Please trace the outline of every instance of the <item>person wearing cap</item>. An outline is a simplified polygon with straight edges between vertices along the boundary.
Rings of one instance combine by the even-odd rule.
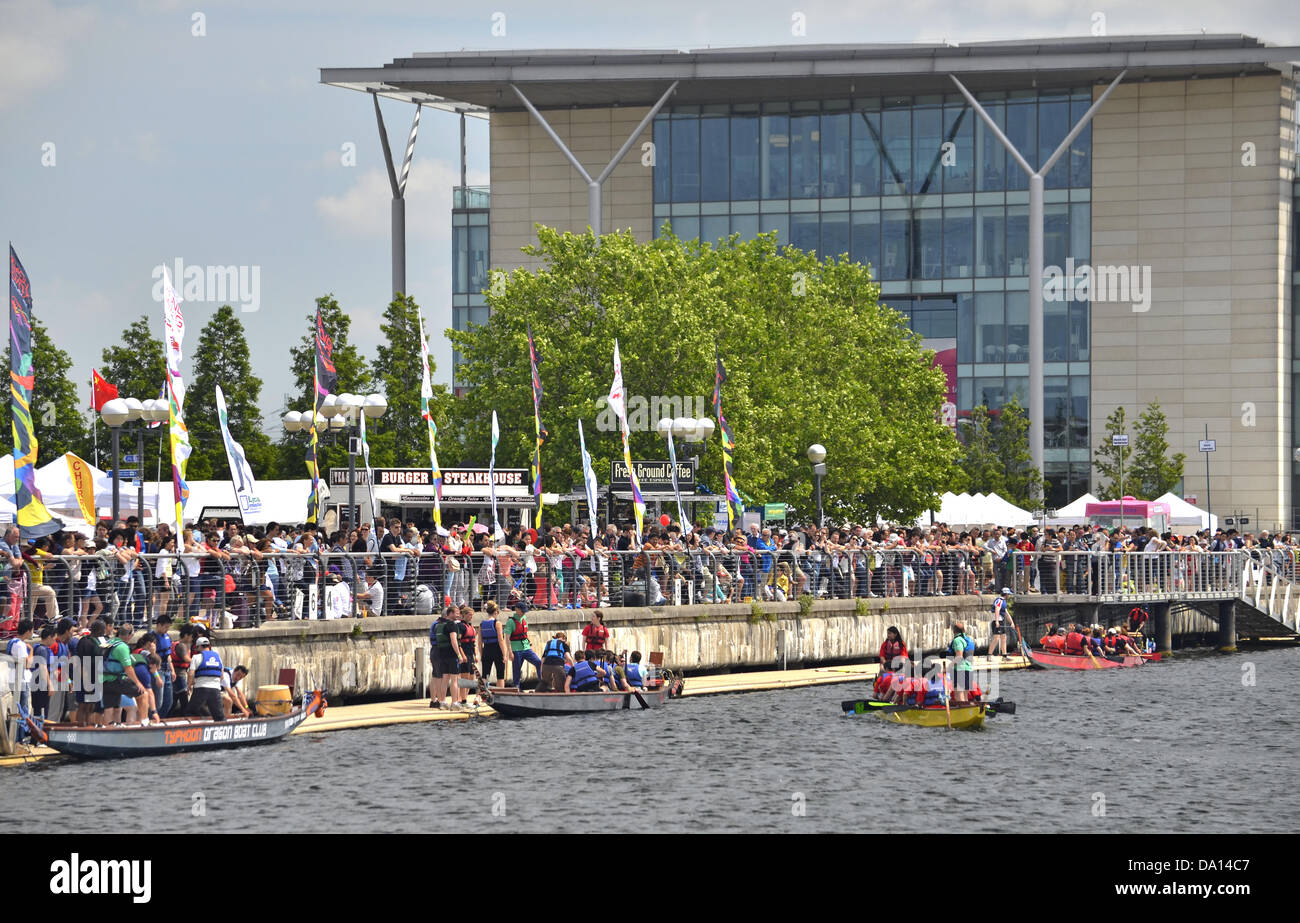
[[[531,663],[540,676],[542,662],[536,653],[531,648],[525,616],[527,607],[520,599],[511,604],[511,617],[505,622],[504,630],[509,640],[512,653],[512,672],[511,683],[516,689],[521,688],[522,670],[524,662]]]
[[[377,616],[383,615],[384,599],[384,586],[377,581],[376,567],[366,570],[365,576],[366,586],[357,596],[360,617]]]
[[[226,719],[222,696],[224,670],[220,656],[212,649],[210,640],[204,635],[196,639],[188,677],[190,690],[190,715],[200,716],[205,713],[214,721],[221,722]]]
[[[992,615],[990,622],[990,638],[988,656],[992,657],[1000,652],[1001,656],[1007,656],[1005,616],[1007,612],[1007,602],[1004,595],[999,595],[994,600],[991,607]],[[1007,594],[1008,590],[1003,587],[1003,594]]]

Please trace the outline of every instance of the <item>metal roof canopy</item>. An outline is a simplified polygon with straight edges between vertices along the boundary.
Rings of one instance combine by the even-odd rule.
[[[1081,37],[972,43],[968,45],[924,44],[812,45],[680,50],[536,50],[421,53],[377,68],[322,68],[320,82],[482,117],[489,111],[522,109],[509,84],[522,85],[537,109],[653,104],[670,81],[679,80],[674,106],[762,99],[808,99],[872,95],[952,93],[948,74],[958,74],[973,91],[1024,89],[1028,77],[1060,88],[1107,82],[1126,68],[1129,81],[1239,75],[1289,70],[1300,58],[1300,46],[1271,46],[1248,35]]]

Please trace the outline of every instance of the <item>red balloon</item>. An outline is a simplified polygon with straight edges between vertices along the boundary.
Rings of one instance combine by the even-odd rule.
[[[670,517],[666,514],[662,514],[660,517],[660,522],[662,526],[667,527],[670,523]]]

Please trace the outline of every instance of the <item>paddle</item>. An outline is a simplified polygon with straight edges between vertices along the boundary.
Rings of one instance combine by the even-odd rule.
[[[842,711],[847,714],[889,713],[901,711],[911,707],[904,703],[894,703],[872,700],[863,700],[850,700],[841,702]]]
[[[649,705],[638,690],[634,687],[629,687],[643,710],[648,709]]]

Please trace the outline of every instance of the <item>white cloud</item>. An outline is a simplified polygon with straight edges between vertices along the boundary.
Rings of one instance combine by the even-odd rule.
[[[0,34],[0,110],[18,103],[32,90],[46,88],[62,79],[68,68],[68,47],[87,34],[96,18],[95,10],[88,7],[69,7],[57,8],[51,0],[6,0],[4,7],[4,26]]]
[[[375,168],[360,173],[351,186],[339,195],[322,196],[316,200],[316,209],[331,231],[342,236],[365,238],[387,238],[391,230],[391,189],[385,170]],[[436,240],[450,240],[452,188],[459,184],[459,169],[445,161],[420,157],[418,147],[405,192],[408,238],[424,237]],[[481,171],[470,171],[466,179],[472,185],[487,184],[487,174]]]

